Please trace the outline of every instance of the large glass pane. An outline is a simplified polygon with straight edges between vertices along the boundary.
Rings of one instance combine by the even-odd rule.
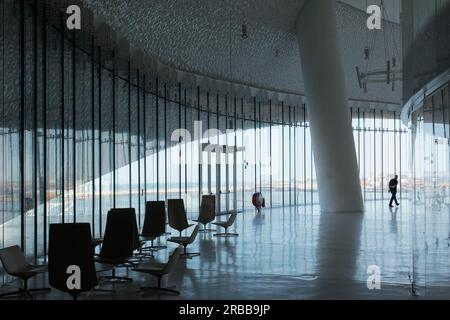
[[[254,192],[256,192],[255,187],[255,166],[256,162],[255,155],[255,141],[254,122],[250,120],[245,120],[244,123],[243,139],[243,143],[245,147],[244,160],[245,165],[244,178],[244,208],[252,208],[251,199]]]
[[[75,88],[76,104],[76,128],[75,132],[76,136],[76,159],[76,221],[81,222],[92,223],[93,215],[93,184],[94,180],[93,167],[94,160],[92,150],[93,139],[92,132],[92,71],[91,58],[82,50],[76,50],[77,69],[76,67],[76,84]],[[76,41],[84,40],[81,36]],[[85,42],[79,44],[85,46]]]
[[[20,136],[21,95],[20,86],[21,63],[20,54],[20,36],[19,11],[16,5],[11,1],[4,1],[1,6],[4,19],[1,23],[1,33],[3,48],[0,58],[2,71],[1,75],[6,77],[2,79],[2,84],[3,90],[1,108],[1,128],[2,132],[1,141],[1,161],[2,165],[1,180],[1,226],[2,238],[1,243],[4,247],[21,244],[21,195],[20,152],[19,146]]]
[[[130,168],[128,164],[130,163],[130,120],[131,94],[131,88],[127,80],[129,75],[127,62],[117,63],[116,92],[115,123],[115,175],[116,207],[121,208],[128,208],[131,206],[130,199]]]
[[[180,111],[179,104],[171,102],[167,106],[168,110],[167,125],[167,142],[166,147],[168,148],[167,152],[168,158],[167,157],[168,185],[168,199],[176,199],[180,198],[180,140],[172,141],[171,137],[174,132],[180,127]]]
[[[24,189],[24,228],[25,242],[23,250],[27,256],[34,257],[35,241],[35,224],[38,212],[38,187],[37,182],[38,162],[39,158],[36,140],[37,125],[37,112],[38,105],[34,104],[37,92],[34,86],[36,76],[34,63],[35,59],[34,45],[35,41],[33,32],[34,26],[33,22],[34,12],[30,6],[25,5],[24,21],[25,35],[25,46],[24,50],[25,56],[24,67],[26,71],[24,82],[25,89],[24,96],[24,151],[24,175],[23,179]]]
[[[129,129],[130,135],[129,139],[130,157],[128,166],[130,166],[130,196],[131,200],[130,207],[135,208],[137,217],[138,224],[141,226],[143,222],[143,210],[145,210],[145,204],[143,207],[140,201],[141,181],[141,151],[140,133],[141,129],[140,98],[138,87],[138,73],[133,69],[131,70],[130,103],[129,115],[130,121],[130,125]]]
[[[114,141],[113,132],[113,115],[111,111],[113,104],[113,95],[115,92],[113,89],[113,78],[110,69],[103,68],[101,72],[101,103],[99,112],[101,116],[99,118],[101,137],[100,135],[101,145],[100,151],[101,174],[99,183],[101,203],[101,218],[100,222],[101,226],[101,234],[103,234],[106,223],[107,212],[114,206],[114,202],[113,195],[114,189],[113,185],[114,181],[113,176],[114,165],[113,160]],[[107,52],[103,53],[102,61],[104,66],[110,64],[110,60],[104,60],[108,58]]]
[[[158,146],[158,161],[157,165],[158,185],[158,200],[167,200],[166,193],[166,183],[167,179],[166,160],[166,110],[167,106],[166,102],[164,98],[159,97],[158,100],[157,110],[158,114],[157,121],[158,119],[158,130],[157,134]]]
[[[222,152],[223,150],[219,150],[219,162],[218,167],[219,175],[220,200],[218,210],[222,212],[227,210],[227,204],[228,194],[227,190],[228,174],[227,169],[228,163],[228,159],[227,154]],[[227,119],[225,115],[219,114],[219,126],[218,128],[220,133],[219,136],[218,144],[223,147],[223,146],[227,146],[228,140],[227,142],[226,127],[226,119]]]
[[[62,110],[64,119],[63,122],[64,127],[63,134],[63,157],[62,164],[63,174],[62,172],[64,197],[63,202],[63,211],[62,222],[75,222],[75,217],[74,213],[75,208],[74,204],[75,194],[75,179],[74,170],[75,134],[74,125],[76,120],[74,117],[74,93],[74,72],[73,63],[75,55],[73,49],[73,34],[67,34],[66,32],[63,42],[64,51],[63,52],[63,93]]]
[[[145,187],[146,201],[156,201],[158,197],[157,192],[158,171],[157,166],[158,155],[157,150],[157,120],[156,113],[157,113],[156,106],[156,97],[148,92],[146,92],[146,99],[143,112],[145,120],[145,175],[146,185]]]
[[[270,205],[270,179],[271,170],[270,165],[270,151],[271,145],[270,140],[269,105],[265,104],[261,106],[261,116],[259,136],[260,154],[259,158],[261,171],[260,173],[261,177],[260,190],[266,200],[266,206]]]
[[[237,209],[240,210],[244,209],[245,203],[244,191],[245,189],[245,178],[244,174],[246,170],[245,159],[245,152],[246,151],[242,150],[237,153],[236,179],[236,195]],[[238,116],[236,126],[236,138],[238,146],[241,148],[245,147],[244,140],[244,131],[243,127],[244,123],[243,116],[243,99],[239,99],[236,106]]]
[[[62,180],[62,160],[63,154],[62,149],[63,143],[62,102],[62,86],[61,53],[62,33],[56,32],[51,28],[47,28],[47,39],[48,43],[47,50],[47,71],[48,75],[47,82],[47,110],[46,114],[47,122],[47,149],[46,156],[47,160],[46,175],[47,184],[46,188],[47,204],[47,222],[48,224],[61,222],[63,202],[62,194],[63,190]]]
[[[283,148],[282,157],[282,161],[283,169],[282,167],[283,175],[283,205],[288,207],[291,203],[291,198],[290,200],[291,188],[290,179],[291,175],[290,158],[291,153],[290,150],[290,127],[289,123],[290,119],[290,112],[289,106],[283,106],[283,117],[282,122],[283,120],[282,143]]]
[[[283,205],[283,152],[284,148],[283,139],[282,113],[281,106],[275,106],[274,104],[272,111],[272,117],[273,121],[272,126],[272,207],[278,207]]]

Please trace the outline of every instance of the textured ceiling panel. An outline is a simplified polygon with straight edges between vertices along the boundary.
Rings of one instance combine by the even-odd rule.
[[[296,19],[304,1],[294,0],[145,0],[83,0],[87,7],[93,11],[96,18],[101,18],[134,46],[140,48],[147,54],[172,67],[220,79],[224,79],[277,91],[304,94],[304,88],[297,39],[294,32]],[[370,84],[366,94],[359,88],[355,70],[356,65],[364,70],[385,68],[387,58],[395,52],[393,42],[397,47],[397,64],[401,65],[400,29],[399,24],[384,22],[382,31],[367,31],[365,22],[367,17],[363,11],[347,4],[338,2],[336,6],[337,20],[341,38],[343,59],[349,95],[351,99],[399,103],[401,95],[401,83],[397,84],[397,89],[393,92],[390,85],[382,84]],[[368,69],[363,52],[367,42],[371,44],[371,58]],[[242,24],[247,26],[247,38],[242,37]]]

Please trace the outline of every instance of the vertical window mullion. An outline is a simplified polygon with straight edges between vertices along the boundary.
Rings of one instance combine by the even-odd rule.
[[[112,130],[112,151],[113,155],[112,159],[113,167],[113,208],[116,208],[116,152],[116,54],[113,48],[113,61],[112,84]]]
[[[185,193],[187,196],[188,188],[188,160],[187,153],[188,155],[187,148],[188,146],[186,141],[185,160]],[[185,120],[184,127],[187,131],[187,107],[188,109],[187,102],[187,92],[186,88],[182,91],[184,91],[184,108]],[[191,108],[190,111],[192,111]]]
[[[199,137],[198,146],[198,155],[197,155],[199,163],[198,166],[198,176],[199,180],[198,191],[198,209],[200,213],[201,198],[202,188],[202,182],[201,184],[202,178],[202,153],[201,138],[200,139]],[[197,119],[200,123],[201,120],[200,103],[200,86],[197,86]],[[201,132],[200,135],[201,137],[203,136],[203,132]]]
[[[257,158],[259,162],[259,178],[260,192],[264,191],[262,189],[262,135],[261,116],[261,103],[259,100],[258,105],[258,136],[259,144],[258,142],[259,148],[259,157]]]
[[[285,122],[284,115],[284,100],[281,105],[281,118],[282,116],[281,123],[281,137],[282,135],[281,141],[282,155],[281,159],[282,171],[282,207],[286,206],[285,205],[285,198],[284,200],[285,194],[285,183],[284,179],[285,175],[285,162],[284,164],[285,158],[285,146],[284,142],[285,138],[284,127],[284,120]]]
[[[168,170],[167,165],[168,167],[167,154],[167,149],[168,145],[167,140],[167,83],[164,83],[164,162],[165,160],[164,172],[165,190],[164,192],[166,201],[168,198],[168,185],[167,187],[168,179]]]
[[[210,109],[210,93],[208,90],[207,95],[207,122],[208,138],[208,142],[207,140],[208,146],[211,142],[210,137],[210,132],[209,130],[211,129],[210,124],[210,118],[211,114]],[[208,194],[212,194],[212,182],[211,184],[212,176],[212,172],[211,163],[210,158],[211,160],[210,153],[208,153],[207,155],[208,159],[207,157],[208,164],[207,162],[208,170],[208,184],[207,188],[208,190]]]
[[[254,162],[255,160],[254,169],[254,180],[255,190],[261,191],[260,188],[258,190],[258,186],[257,171],[258,173],[257,166],[258,159],[257,156],[257,110],[256,95],[254,98],[253,108],[254,112],[254,138]]]
[[[65,221],[65,190],[66,186],[65,185],[65,135],[66,137],[65,130],[65,57],[64,30],[65,26],[62,18],[61,19],[61,79],[61,192],[62,196],[61,211],[61,222],[64,223]]]
[[[178,156],[179,166],[178,170],[179,186],[179,197],[181,200],[182,196],[182,163],[181,159],[182,153],[182,142],[185,143],[187,142],[182,140],[181,136],[179,139],[179,149]],[[179,123],[177,127],[181,129],[182,125],[182,115],[181,117],[182,111],[182,96],[181,98],[182,91],[181,82],[179,82],[178,85],[178,111]]]
[[[75,224],[77,220],[76,205],[76,193],[77,195],[76,188],[76,147],[77,144],[76,139],[76,34],[74,29],[72,33],[73,38],[72,47],[72,91],[73,95],[72,106],[72,121],[73,129],[72,127],[73,143],[73,166],[72,170],[73,178],[73,221]]]
[[[137,82],[137,132],[136,136],[137,140],[137,148],[138,180],[137,197],[138,203],[138,219],[139,229],[141,226],[141,111],[140,96],[141,92],[140,83],[140,70],[138,69],[136,70]],[[132,165],[131,158],[130,161],[130,169]],[[131,120],[130,122],[130,131],[131,129]],[[131,184],[131,177],[130,179],[130,186]]]
[[[242,126],[241,142],[242,146],[245,146],[244,140],[245,124],[244,117],[245,119],[244,112],[244,97],[242,97],[241,100],[241,115],[242,119],[241,128]],[[242,208],[244,211],[245,207],[245,165],[243,162],[242,169]],[[244,161],[245,161],[244,157],[243,160]]]
[[[20,86],[21,95],[20,100],[20,141],[19,145],[20,165],[20,187],[21,193],[20,197],[21,219],[21,247],[23,252],[26,252],[25,243],[25,186],[24,182],[25,176],[25,149],[24,138],[25,132],[25,90],[25,5],[24,0],[21,0],[20,5],[20,56],[21,63]]]
[[[92,166],[91,168],[92,172],[92,213],[91,211],[92,217],[92,233],[95,238],[95,203],[96,199],[95,194],[96,187],[95,182],[95,163],[96,165],[95,156],[95,38],[93,34],[91,37],[91,107],[92,105],[91,114],[91,131],[92,137],[91,146],[92,158],[91,156]]]
[[[306,150],[306,134],[307,130],[306,113],[306,105],[303,105],[303,130],[304,132],[303,136],[304,140],[303,149],[303,163],[304,167],[303,169],[304,173],[303,177],[304,181],[304,202],[305,206],[307,202],[307,187],[306,183],[307,179],[306,180],[307,174],[307,168],[306,161],[307,157]]]
[[[401,130],[398,131],[400,131],[399,135],[399,169],[400,171],[399,176],[401,177],[399,181],[400,194],[400,198],[402,198],[402,177],[400,176],[402,172],[402,135],[405,132],[401,132]],[[400,126],[400,117],[399,120],[399,128]]]
[[[128,140],[127,138],[128,144],[128,171],[129,191],[128,189],[129,195],[129,206],[131,209],[132,205],[132,165],[131,160],[132,152],[132,148],[131,146],[132,142],[131,133],[132,135],[131,126],[131,90],[132,92],[131,83],[131,62],[129,59],[127,64],[128,78],[128,131]]]
[[[40,177],[38,173],[39,168],[38,165],[39,150],[38,145],[38,123],[37,119],[38,99],[38,61],[37,63],[38,55],[38,4],[36,0],[35,0],[33,6],[34,10],[33,15],[33,22],[34,28],[33,32],[34,42],[33,46],[34,54],[34,82],[33,86],[34,110],[34,115],[33,117],[34,123],[34,186],[33,190],[34,196],[34,258],[36,261],[38,254],[38,208],[39,204],[38,197],[38,183]],[[42,194],[42,189],[39,193]]]
[[[160,155],[159,157],[160,145],[159,137],[160,139],[159,130],[159,80],[157,76],[156,81],[156,89],[155,87],[156,93],[156,106],[155,110],[156,122],[156,174],[157,180],[156,187],[157,201],[161,200],[160,199],[159,184],[160,180],[159,163]]]
[[[364,195],[366,199],[366,181],[367,175],[366,156],[366,132],[367,134],[366,126],[365,112],[363,112],[363,125],[364,129],[363,134],[363,153],[364,171]]]
[[[292,164],[292,160],[291,158],[293,150],[291,149],[292,143],[292,134],[291,129],[292,131],[291,114],[291,107],[290,105],[288,109],[289,111],[289,118],[288,122],[289,130],[289,174],[288,178],[289,182],[289,205],[292,206],[292,183],[291,185],[292,177],[292,170],[291,166]]]
[[[270,196],[269,194],[270,200],[270,206],[273,207],[272,197],[273,197],[272,187],[273,179],[273,171],[272,146],[272,101],[270,98],[269,103],[269,154],[270,178],[270,182],[269,180],[270,186]]]
[[[376,201],[377,197],[377,193],[376,195],[377,189],[376,183],[377,179],[377,169],[376,164],[377,166],[376,151],[376,140],[377,136],[376,119],[376,112],[374,109],[373,114],[373,151],[374,171],[374,198]]]
[[[140,195],[143,197],[143,208],[140,209],[144,211],[144,220],[145,218],[145,214],[147,198],[147,141],[146,137],[147,133],[146,122],[147,94],[146,71],[144,70],[140,72],[141,89],[142,99],[141,112],[140,116],[142,117],[141,125],[142,125],[141,129],[142,133],[141,149],[140,150],[143,163],[142,170],[143,168],[143,182],[141,179],[141,188],[140,192],[144,193]]]
[[[398,172],[397,171],[397,137],[401,135],[397,132],[397,115],[395,111],[393,112],[394,126],[394,173]],[[401,150],[400,151],[401,153]]]
[[[147,121],[146,114],[147,102],[146,95],[147,97],[146,86],[146,75],[144,72],[143,77],[143,109],[142,113],[143,119],[143,141],[144,171],[144,208],[146,207],[147,199]]]
[[[98,46],[98,117],[99,147],[98,161],[99,163],[99,187],[98,185],[99,193],[99,236],[102,237],[102,214],[103,216],[102,207],[102,113],[102,75],[101,77],[102,69],[102,53],[101,46]]]
[[[237,162],[238,164],[237,157],[238,148],[237,133],[237,98],[238,97],[234,96],[234,146],[234,155],[233,176],[233,194],[234,192],[233,210],[237,210]]]
[[[43,255],[46,262],[47,256],[47,18],[46,11],[47,9],[45,1],[43,4],[43,19],[42,23],[43,29],[43,71],[43,122],[43,140],[44,138],[43,147],[43,193],[42,197],[43,201]]]

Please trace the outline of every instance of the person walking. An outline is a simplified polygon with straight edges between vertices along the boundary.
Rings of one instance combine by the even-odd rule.
[[[398,175],[395,175],[395,178],[391,179],[389,183],[389,192],[391,193],[391,197],[389,205],[389,207],[393,207],[394,200],[397,206],[401,205],[399,204],[396,196],[397,194],[398,179]]]

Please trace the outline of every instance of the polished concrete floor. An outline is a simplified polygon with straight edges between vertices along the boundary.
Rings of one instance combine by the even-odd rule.
[[[399,299],[450,299],[450,242],[449,238],[450,224],[450,210],[446,205],[431,212],[404,200],[399,208],[389,209],[385,201],[371,201],[366,203],[366,212],[362,214],[321,214],[318,206],[266,209],[260,215],[250,210],[239,215],[233,231],[238,232],[239,238],[215,238],[212,233],[201,234],[188,250],[201,252],[201,256],[190,259],[181,258],[174,273],[162,281],[164,285],[177,288],[182,294],[178,297],[156,294],[144,296],[138,291],[141,285],[155,285],[155,279],[123,268],[119,270],[119,274],[127,274],[135,280],[130,284],[103,284],[99,287],[106,289],[114,287],[116,294],[95,293],[83,298],[90,299]],[[381,275],[381,290],[371,290],[367,289],[368,266],[378,265]],[[49,293],[39,295],[36,299],[70,299],[66,294],[53,290]],[[157,260],[165,260],[174,246],[169,244],[169,249],[157,253]],[[43,285],[47,281],[45,276],[36,279],[34,285]],[[17,282],[1,288],[0,292],[10,291]],[[410,282],[414,282],[417,296],[412,294]]]

